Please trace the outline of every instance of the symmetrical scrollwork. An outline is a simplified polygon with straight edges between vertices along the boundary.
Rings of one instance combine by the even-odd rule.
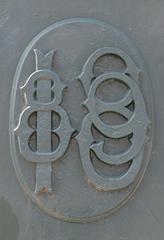
[[[89,112],[84,118],[81,130],[77,137],[82,165],[89,182],[96,187],[97,190],[102,190],[104,191],[120,189],[130,185],[136,177],[141,167],[144,155],[144,149],[146,141],[146,134],[148,126],[150,122],[147,113],[143,97],[138,84],[138,79],[140,71],[130,57],[121,50],[116,48],[109,48],[108,47],[99,49],[92,54],[85,63],[83,70],[79,78],[84,88],[87,98],[84,104],[87,108]],[[128,90],[127,94],[121,100],[114,102],[105,102],[96,97],[96,92],[101,83],[103,83],[108,80],[118,81],[127,86]],[[96,142],[92,134],[92,125],[103,135],[108,138],[119,139],[124,137],[131,136],[131,146],[125,152],[117,154],[106,154],[103,149],[104,145],[104,141]],[[93,70],[96,60],[107,54],[111,54],[119,56],[126,64],[126,69],[123,73],[115,72],[104,73],[96,77]],[[90,157],[91,151],[93,151],[100,161],[110,165],[118,166],[131,161],[131,163],[126,173],[119,176],[109,177],[101,175],[95,170]],[[113,112],[121,115],[128,121],[120,125],[113,125],[105,123],[100,119],[100,115],[106,112]],[[134,101],[134,110],[133,112],[127,107]]]
[[[62,98],[62,93],[65,86],[61,82],[57,74],[51,70],[52,58],[54,54],[54,50],[45,55],[37,49],[35,51],[34,49],[36,61],[36,71],[31,74],[24,85],[20,88],[26,102],[25,106],[21,114],[20,113],[19,124],[15,130],[18,137],[19,147],[21,153],[27,161],[33,162],[37,163],[36,170],[36,183],[35,192],[51,192],[51,170],[51,163],[59,159],[65,152],[68,146],[73,130],[70,124],[68,116],[64,109],[60,105]],[[60,121],[59,126],[55,129],[53,129],[52,124],[52,114],[55,113],[59,117]],[[53,134],[55,134],[59,140],[59,143],[55,151],[52,146],[52,142]],[[30,144],[30,140],[34,134],[36,134],[35,142],[36,148],[31,150]],[[35,126],[30,126],[30,117],[36,112],[36,122]]]

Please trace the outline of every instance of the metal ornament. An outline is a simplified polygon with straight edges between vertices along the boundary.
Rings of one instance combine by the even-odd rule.
[[[52,58],[54,54],[54,50],[50,51],[45,55],[39,50],[35,49],[36,67],[36,71],[30,75],[25,84],[20,89],[23,94],[24,98],[26,102],[25,107],[21,113],[19,119],[19,123],[15,130],[18,137],[19,147],[21,153],[27,161],[33,162],[37,163],[36,170],[36,182],[35,193],[44,192],[52,192],[51,185],[51,163],[59,159],[65,152],[68,146],[73,129],[70,125],[69,119],[67,114],[60,106],[62,99],[62,93],[65,86],[61,82],[58,76],[55,72],[51,71]],[[54,112],[58,115],[60,119],[60,123],[57,129],[53,129],[52,124],[52,113]],[[53,134],[57,135],[59,139],[59,144],[54,152],[52,149],[52,141]],[[35,132],[36,136],[36,149],[32,150],[30,147],[30,139]],[[36,112],[36,124],[34,127],[30,126],[30,117]]]
[[[140,71],[135,65],[128,55],[119,49],[115,48],[106,48],[97,49],[89,58],[84,65],[82,73],[79,77],[79,79],[82,83],[88,99],[83,103],[89,111],[85,118],[84,117],[82,128],[77,138],[79,145],[81,159],[84,170],[89,180],[89,182],[95,186],[97,190],[101,190],[105,191],[121,189],[129,185],[136,177],[141,167],[144,153],[144,147],[147,140],[146,134],[150,121],[147,114],[143,97],[138,85],[138,78]],[[93,138],[91,130],[92,124],[104,135],[109,138],[119,139],[130,135],[131,147],[127,150],[120,154],[109,155],[103,152],[103,148],[104,142],[102,141],[95,143],[95,139]],[[124,98],[118,101],[109,103],[110,102],[104,102],[96,97],[96,91],[100,84],[108,80],[115,81],[119,81],[126,85],[129,89]],[[97,59],[106,54],[113,54],[121,57],[125,62],[127,67],[123,73],[112,72],[103,74],[97,77],[94,75],[93,70],[94,65]],[[96,172],[91,162],[90,155],[90,151],[94,152],[100,161],[112,165],[120,165],[132,161],[131,165],[125,174],[118,177],[103,177]],[[98,116],[106,112],[113,112],[118,113],[127,119],[127,122],[121,125],[112,125],[104,123]],[[135,106],[133,113],[128,107],[133,101]]]
[[[34,38],[26,48],[22,55],[15,74],[11,98],[9,130],[11,155],[17,177],[25,192],[45,213],[61,220],[71,222],[85,223],[99,220],[108,216],[121,207],[134,193],[142,179],[150,158],[152,144],[153,124],[153,107],[150,81],[143,61],[136,49],[125,35],[112,26],[96,20],[83,18],[75,18],[56,23],[48,27]]]

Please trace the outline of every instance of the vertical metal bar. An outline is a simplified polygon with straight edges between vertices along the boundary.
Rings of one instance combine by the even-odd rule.
[[[51,152],[51,111],[38,111],[37,114],[37,151],[39,152],[46,153]],[[52,169],[51,167],[51,163],[37,163],[36,170],[36,187],[35,192],[51,192],[51,173]],[[51,100],[51,80],[38,80],[37,85],[37,101],[42,103],[50,102]]]

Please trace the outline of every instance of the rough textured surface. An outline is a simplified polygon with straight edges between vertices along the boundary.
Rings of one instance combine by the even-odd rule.
[[[8,202],[11,209],[11,216],[6,209],[8,218],[7,222],[11,222],[10,226],[7,231],[0,231],[0,238],[5,239],[8,233],[8,240],[60,239],[65,240],[73,240],[78,238],[80,240],[90,239],[115,240],[121,239],[126,240],[138,240],[138,238],[146,240],[163,239],[164,231],[164,204],[163,156],[164,132],[163,127],[164,115],[163,106],[164,98],[163,89],[164,85],[163,81],[164,69],[164,50],[163,46],[164,32],[164,0],[118,0],[103,0],[98,2],[97,0],[84,1],[66,0],[52,0],[42,1],[32,0],[28,1],[24,0],[7,1],[1,0],[0,5],[0,58],[1,62],[0,67],[1,78],[0,85],[0,133],[1,141],[0,150],[1,154],[0,167],[0,198]],[[152,82],[154,94],[155,114],[155,119],[157,123],[155,130],[155,137],[151,162],[145,177],[137,193],[129,203],[112,217],[96,223],[85,225],[65,223],[53,219],[43,214],[24,194],[17,180],[13,167],[9,151],[8,130],[8,123],[9,101],[14,74],[19,58],[27,44],[36,34],[52,23],[68,17],[91,17],[108,22],[119,28],[128,35],[139,48],[147,65]],[[14,235],[12,234],[13,228],[17,228]],[[5,210],[1,213],[5,215]]]

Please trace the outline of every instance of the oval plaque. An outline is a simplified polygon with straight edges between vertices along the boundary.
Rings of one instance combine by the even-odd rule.
[[[151,86],[145,66],[136,49],[125,35],[110,25],[91,19],[69,19],[52,25],[36,36],[26,48],[19,62],[13,84],[10,112],[10,142],[11,154],[17,176],[24,190],[33,201],[48,214],[64,221],[85,223],[98,220],[109,215],[118,209],[132,196],[144,175],[150,156],[152,141],[153,119],[153,112]]]

